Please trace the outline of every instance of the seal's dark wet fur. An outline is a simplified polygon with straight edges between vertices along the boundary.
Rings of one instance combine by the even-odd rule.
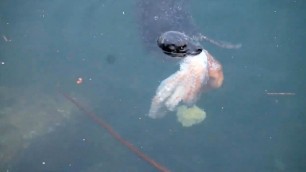
[[[160,51],[156,43],[157,40],[161,34],[167,31],[177,31],[185,33],[188,35],[195,34],[195,28],[192,18],[187,9],[189,0],[139,0],[137,5],[139,10],[138,15],[139,25],[142,37],[143,42],[146,49],[150,51]]]

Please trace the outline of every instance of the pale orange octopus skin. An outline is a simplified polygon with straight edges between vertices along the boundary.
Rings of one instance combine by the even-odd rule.
[[[167,111],[174,111],[179,104],[182,103],[189,106],[195,104],[200,95],[202,91],[206,91],[214,88],[218,88],[222,85],[223,81],[223,76],[222,67],[220,63],[216,60],[205,50],[201,54],[194,56],[188,56],[183,59],[180,64],[180,70],[170,76],[161,82],[152,101],[150,110],[148,116],[152,118],[160,118],[164,116]]]

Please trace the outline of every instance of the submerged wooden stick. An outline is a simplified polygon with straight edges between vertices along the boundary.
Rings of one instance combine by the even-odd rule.
[[[81,111],[86,115],[92,120],[95,122],[101,127],[107,130],[108,133],[112,136],[118,141],[133,152],[135,154],[155,168],[159,171],[162,172],[171,172],[167,168],[157,162],[142,152],[136,147],[123,138],[122,138],[120,134],[116,132],[113,128],[102,119],[98,117],[95,113],[91,112],[88,110],[78,102],[67,94],[62,92],[60,92],[64,97],[76,106],[77,106],[80,111]]]

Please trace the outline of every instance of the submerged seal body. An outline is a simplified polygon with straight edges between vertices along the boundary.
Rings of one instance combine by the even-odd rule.
[[[181,42],[176,38],[183,38],[182,34],[186,35],[196,35],[197,31],[191,16],[187,9],[189,0],[138,0],[138,8],[139,10],[138,17],[140,24],[141,35],[145,48],[150,51],[160,51],[159,47],[162,48],[163,52],[171,56],[176,54],[182,57],[185,50],[179,51],[180,45],[175,43]],[[165,51],[166,48],[171,48],[170,43],[171,41],[177,46],[173,48],[177,49],[169,54],[169,51]],[[176,31],[176,33],[168,33],[167,35],[163,34],[169,31]],[[160,43],[161,40],[166,37],[169,39],[163,39],[168,42]],[[188,45],[186,41],[185,44],[191,47],[191,41]],[[189,41],[192,39],[185,39]]]

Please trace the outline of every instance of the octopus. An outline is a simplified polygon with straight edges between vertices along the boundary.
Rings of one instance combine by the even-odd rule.
[[[158,46],[162,49],[164,53],[174,58],[180,58],[180,66],[179,70],[161,82],[157,89],[152,101],[148,116],[152,118],[161,118],[169,111],[175,111],[178,105],[182,104],[188,106],[193,106],[201,95],[201,93],[211,89],[218,88],[223,84],[223,78],[222,65],[206,50],[202,48],[200,44],[185,34],[177,31],[168,31],[161,35],[158,40]]]

